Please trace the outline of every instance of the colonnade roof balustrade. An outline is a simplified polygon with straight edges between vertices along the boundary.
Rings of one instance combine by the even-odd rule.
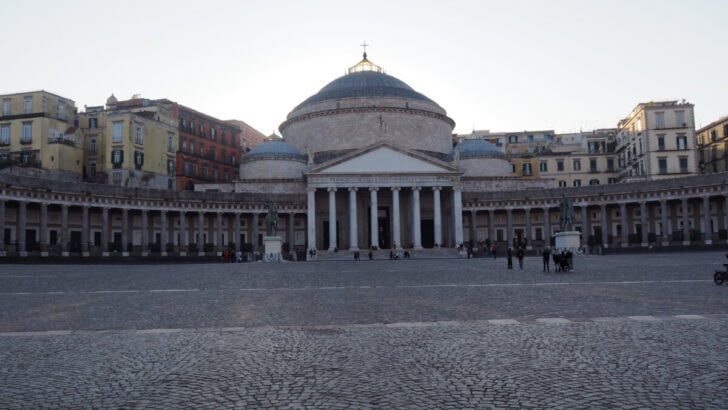
[[[273,201],[283,204],[300,204],[305,203],[305,194],[282,194],[209,192],[160,190],[152,189],[123,187],[111,185],[61,181],[0,173],[0,192],[10,188],[21,189],[28,189],[45,193],[64,194],[74,196],[81,195],[85,196],[127,200],[166,201],[172,208],[172,203],[205,203],[211,206],[218,205],[239,205],[264,204],[269,201]],[[100,206],[109,204],[103,203],[97,204]],[[46,199],[38,197],[39,200]]]
[[[463,204],[466,209],[487,207],[491,203],[516,205],[531,202],[535,206],[553,204],[565,195],[575,201],[586,201],[595,205],[601,202],[617,202],[624,199],[635,200],[653,200],[677,198],[686,196],[723,195],[728,194],[728,173],[718,173],[650,181],[576,187],[484,192],[462,192]],[[281,204],[302,205],[306,203],[306,194],[287,194],[204,192],[160,190],[52,180],[0,173],[0,192],[5,192],[4,196],[9,200],[7,190],[12,188],[30,190],[47,195],[35,196],[39,202],[48,201],[47,194],[67,194],[75,197],[79,195],[120,200],[166,201],[170,203],[170,208],[174,207],[173,202],[193,205],[206,204],[213,209],[224,206],[221,210],[225,211],[230,205],[232,210],[247,206],[260,205],[273,200]],[[97,205],[104,206],[114,205],[101,201]],[[52,199],[48,202],[59,202]]]
[[[728,173],[721,173],[639,182],[560,188],[534,189],[507,191],[475,192],[463,191],[463,203],[466,208],[485,206],[490,203],[554,202],[558,202],[564,195],[573,200],[578,200],[586,201],[595,205],[599,202],[614,202],[617,197],[628,198],[636,200],[642,199],[649,200],[670,199],[671,196],[682,197],[687,193],[698,197],[712,192],[716,195],[728,194]]]

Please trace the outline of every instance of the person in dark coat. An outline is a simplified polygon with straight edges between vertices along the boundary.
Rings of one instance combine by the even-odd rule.
[[[552,255],[552,257],[554,264],[555,268],[555,272],[560,272],[561,270],[560,254],[556,251],[554,251]]]
[[[549,272],[550,270],[549,266],[550,256],[550,252],[548,247],[545,247],[543,251],[542,258],[543,256],[543,272]]]
[[[519,269],[523,269],[523,263],[525,255],[525,251],[523,247],[519,247],[517,250],[516,255],[518,260],[519,268]]]
[[[507,251],[507,269],[513,269],[513,257],[512,248],[509,247]]]

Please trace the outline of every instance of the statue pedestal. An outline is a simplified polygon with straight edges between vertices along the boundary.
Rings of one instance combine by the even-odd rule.
[[[263,240],[264,244],[264,248],[265,252],[263,256],[263,261],[268,262],[279,262],[283,261],[282,253],[282,238],[279,236],[264,236]]]
[[[555,240],[555,249],[573,249],[581,247],[581,232],[577,231],[567,231],[554,234]]]

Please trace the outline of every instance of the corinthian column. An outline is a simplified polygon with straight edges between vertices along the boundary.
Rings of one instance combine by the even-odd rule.
[[[421,187],[412,187],[413,195],[413,207],[412,211],[413,227],[412,231],[414,244],[414,249],[422,249],[421,234],[420,195]]]
[[[336,218],[336,194],[337,188],[333,187],[328,188],[329,200],[329,245],[328,250],[333,252],[337,245],[338,241],[337,241]]]
[[[377,195],[378,187],[370,187],[370,236],[371,246],[374,247],[379,248],[378,235],[378,210]]]
[[[355,251],[359,249],[358,244],[358,237],[357,214],[357,192],[358,188],[354,187],[351,187],[348,189],[349,193],[349,231],[350,239],[349,237],[350,249],[351,251]]]

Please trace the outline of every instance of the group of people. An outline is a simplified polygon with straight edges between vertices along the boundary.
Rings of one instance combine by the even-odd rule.
[[[569,272],[573,271],[573,253],[571,249],[554,250],[553,253],[548,247],[543,250],[542,256],[543,260],[543,272],[550,272],[550,263],[552,258],[554,263],[555,272]],[[525,253],[525,249],[522,247],[517,247],[514,252],[513,248],[509,247],[506,254],[507,262],[507,269],[513,269],[513,257],[515,256],[518,262],[519,269],[523,269],[523,265]],[[495,252],[493,252],[494,256],[495,258]]]
[[[542,255],[543,261],[543,272],[550,272],[550,256],[553,260],[555,272],[569,272],[573,270],[573,252],[569,249],[563,249],[552,253],[549,248],[545,248]]]
[[[232,252],[227,248],[225,248],[223,252],[223,259],[224,263],[231,263],[235,262],[239,263],[243,262],[242,255],[242,251]]]
[[[515,255],[518,261],[519,267],[521,269],[523,269],[523,263],[525,255],[525,249],[522,247],[518,247],[516,250]],[[513,269],[513,248],[509,247],[506,254],[507,260],[507,269]],[[495,250],[494,253],[494,259],[495,257]]]

